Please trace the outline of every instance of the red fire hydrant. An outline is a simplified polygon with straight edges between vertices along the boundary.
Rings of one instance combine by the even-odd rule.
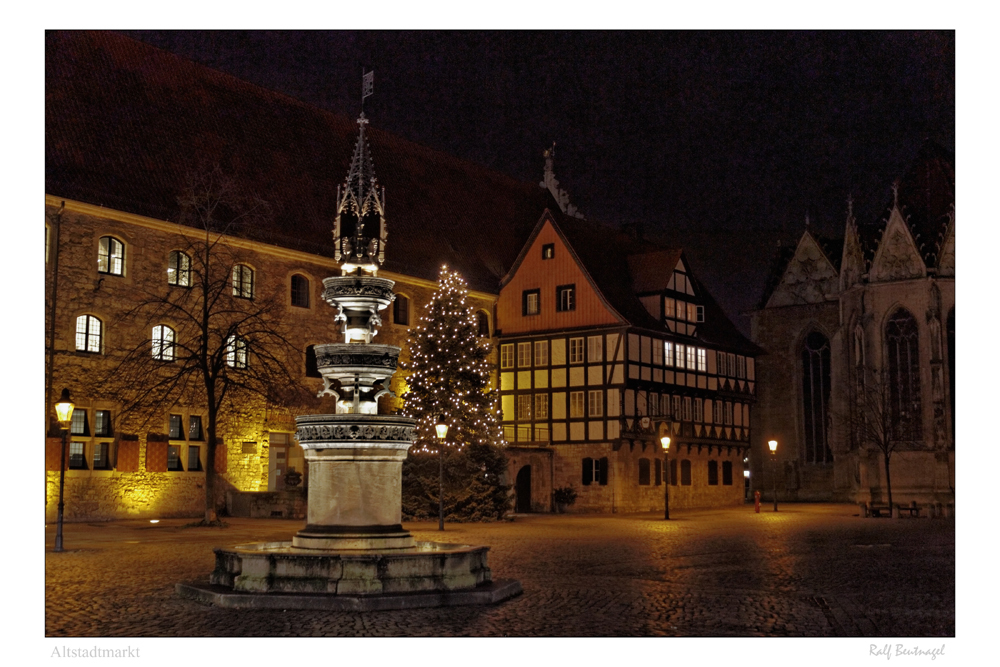
[[[754,503],[755,513],[760,513],[760,490],[754,492]]]

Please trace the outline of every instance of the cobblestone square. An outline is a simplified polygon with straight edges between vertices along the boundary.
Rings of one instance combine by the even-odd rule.
[[[299,526],[299,522],[230,518],[226,529],[185,528],[186,520],[165,520],[157,524],[135,521],[65,525],[66,553],[51,552],[54,526],[47,526],[45,634],[49,637],[265,637],[310,636],[633,637],[656,636],[946,637],[955,635],[955,523],[944,519],[861,519],[852,505],[785,505],[776,514],[768,508],[755,515],[751,506],[726,509],[674,511],[670,523],[655,514],[617,515],[518,515],[513,521],[490,524],[449,524],[443,535],[430,523],[404,524],[420,540],[489,545],[493,579],[518,578],[525,592],[521,596],[495,606],[360,613],[219,609],[177,597],[175,583],[205,581],[214,564],[213,547],[256,541],[286,540]]]

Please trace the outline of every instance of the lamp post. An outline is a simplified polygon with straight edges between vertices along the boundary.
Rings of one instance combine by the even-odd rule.
[[[443,450],[446,436],[450,427],[446,422],[443,414],[440,414],[435,429],[439,445],[439,530],[443,532],[444,528],[443,495]]]
[[[665,454],[664,483],[665,490],[664,492],[665,508],[664,519],[669,521],[669,499],[668,492],[670,483],[669,462],[669,449],[671,440],[669,436],[663,436],[660,440]]]
[[[57,528],[54,551],[59,552],[63,550],[64,491],[67,439],[69,430],[71,425],[73,412],[75,407],[71,400],[69,390],[64,387],[59,401],[55,405],[58,420],[62,433],[59,492],[58,501]]]
[[[772,468],[773,502],[773,511],[777,512],[778,510],[776,490],[776,451],[778,443],[776,440],[769,440],[768,444],[771,454]]]

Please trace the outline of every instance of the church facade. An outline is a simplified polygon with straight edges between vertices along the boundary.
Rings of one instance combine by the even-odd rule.
[[[857,220],[850,204],[843,239],[825,240],[806,230],[795,247],[779,258],[770,283],[752,319],[752,339],[766,351],[758,360],[759,406],[753,425],[762,437],[755,444],[753,474],[766,496],[776,486],[778,499],[886,503],[916,502],[938,508],[954,503],[955,420],[955,248],[954,167],[952,157],[935,144],[926,141],[908,172],[892,186],[892,200],[872,219]],[[761,443],[775,438],[780,445],[773,457]]]

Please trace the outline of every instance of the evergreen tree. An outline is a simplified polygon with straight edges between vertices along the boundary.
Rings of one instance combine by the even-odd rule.
[[[443,267],[439,276],[439,285],[417,326],[410,331],[408,341],[410,360],[403,368],[407,371],[404,415],[417,419],[417,439],[404,466],[403,493],[403,512],[415,518],[426,518],[438,514],[438,456],[440,444],[434,431],[440,415],[450,426],[444,446],[445,467],[444,492],[445,516],[453,520],[489,520],[502,518],[509,507],[509,486],[502,483],[506,470],[502,431],[497,419],[497,398],[490,381],[489,343],[478,336],[478,325],[471,305],[467,302],[468,288],[460,274]]]

